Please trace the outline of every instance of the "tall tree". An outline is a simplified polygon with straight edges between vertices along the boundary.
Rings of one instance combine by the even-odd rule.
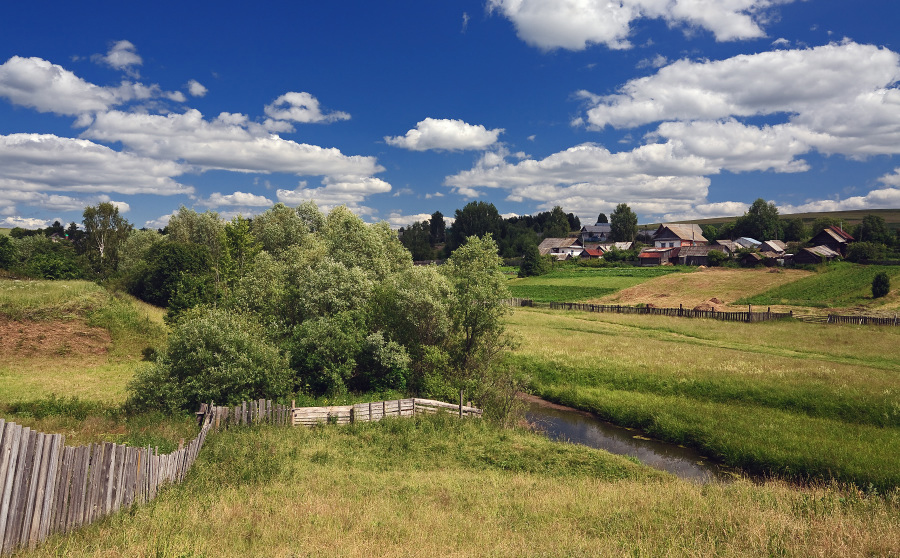
[[[885,220],[880,216],[871,214],[867,214],[855,229],[854,234],[855,240],[861,242],[870,242],[884,244],[890,244],[893,239],[890,231],[887,227]]]
[[[600,213],[598,216],[596,223],[599,224],[605,224],[609,222],[607,217],[605,213]]]
[[[407,228],[400,237],[401,242],[411,253],[413,260],[419,261],[432,259],[433,253],[430,241],[431,240],[429,221],[421,222],[417,221]]]
[[[118,207],[109,202],[103,202],[95,206],[87,206],[83,213],[83,223],[85,228],[86,242],[86,254],[95,272],[105,277],[116,270],[119,246],[127,239],[133,227],[125,218],[119,215]]]
[[[430,226],[430,243],[432,247],[445,242],[446,226],[444,218],[440,211],[433,213],[429,222]]]
[[[610,217],[610,226],[611,228],[610,235],[613,241],[621,242],[630,241],[634,241],[637,234],[638,226],[637,228],[638,220],[636,215],[626,203],[621,203],[616,206]]]
[[[489,233],[495,238],[501,237],[504,223],[495,206],[490,202],[472,201],[461,210],[457,209],[455,213],[455,220],[450,231],[450,238],[451,250],[465,243],[466,239],[472,236],[482,237]]]
[[[797,242],[804,241],[808,236],[808,230],[802,219],[798,218],[793,218],[786,220],[783,224],[783,240],[789,242]]]
[[[778,216],[778,211],[774,203],[767,203],[763,198],[758,198],[751,205],[747,212],[741,217],[737,219],[735,226],[735,235],[743,237],[750,237],[762,241],[782,238],[781,222]]]
[[[545,222],[544,229],[544,236],[548,238],[564,238],[568,236],[570,223],[566,215],[560,206],[555,206],[550,213],[549,219]]]

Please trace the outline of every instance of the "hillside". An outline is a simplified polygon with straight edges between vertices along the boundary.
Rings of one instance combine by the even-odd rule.
[[[869,209],[865,210],[855,210],[824,212],[816,212],[778,215],[782,220],[799,218],[807,225],[820,218],[832,218],[843,222],[844,228],[848,230],[860,223],[865,216],[870,214],[883,217],[889,229],[900,230],[900,209]],[[676,221],[672,223],[690,223],[712,225],[716,225],[737,220],[741,216],[723,217]],[[640,225],[641,229],[653,230],[658,227],[659,223]]]

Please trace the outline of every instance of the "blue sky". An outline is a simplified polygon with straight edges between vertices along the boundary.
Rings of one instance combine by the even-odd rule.
[[[84,206],[111,200],[135,226],[160,227],[181,205],[225,216],[257,214],[279,201],[294,206],[310,198],[326,209],[344,203],[368,221],[386,220],[398,228],[440,210],[446,217],[472,200],[491,201],[503,215],[533,214],[559,205],[589,222],[625,201],[643,222],[739,215],[758,197],[775,202],[782,213],[900,207],[900,40],[895,28],[900,12],[895,0],[774,0],[502,0],[442,2],[396,0],[391,2],[298,2],[267,8],[230,1],[212,3],[30,2],[6,6],[0,22],[0,226],[44,227],[54,220],[80,222]]]

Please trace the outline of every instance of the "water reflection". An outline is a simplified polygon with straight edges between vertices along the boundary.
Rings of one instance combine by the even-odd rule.
[[[605,450],[615,454],[632,456],[647,465],[673,474],[683,479],[701,483],[730,480],[734,477],[725,468],[710,461],[691,449],[643,437],[638,431],[617,426],[600,420],[588,413],[553,404],[532,396],[522,395],[526,405],[526,419],[553,440],[563,440]]]

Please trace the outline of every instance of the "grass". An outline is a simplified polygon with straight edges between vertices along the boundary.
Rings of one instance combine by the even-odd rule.
[[[788,322],[752,324],[681,320],[661,317],[579,313],[563,313],[521,309],[509,317],[511,328],[519,333],[522,341],[509,363],[531,376],[531,391],[550,400],[587,410],[622,425],[640,427],[658,438],[695,447],[732,465],[752,471],[801,478],[837,479],[886,490],[900,485],[900,468],[895,457],[900,441],[900,359],[895,351],[900,335],[896,328],[844,327]]]
[[[594,268],[570,266],[564,266],[542,276],[536,277],[511,279],[507,284],[513,297],[528,298],[540,302],[574,302],[597,299],[655,278],[679,272],[688,272],[687,268],[665,267],[645,268],[633,267],[611,268]]]
[[[759,486],[743,481],[722,485],[692,485],[638,466],[628,460],[583,447],[551,442],[521,431],[501,430],[483,422],[435,418],[415,420],[387,420],[381,423],[311,429],[238,429],[212,436],[185,483],[169,488],[151,504],[106,519],[67,537],[55,537],[23,556],[308,556],[324,554],[342,556],[493,556],[702,555],[731,556],[886,555],[900,551],[900,498],[896,495],[882,497],[831,485],[797,489],[774,482]]]
[[[819,272],[791,283],[782,285],[753,296],[746,297],[739,302],[743,304],[774,305],[774,304],[817,307],[827,307],[865,305],[873,303],[871,285],[875,274],[886,271],[895,282],[900,275],[900,266],[864,266],[843,262],[838,262],[821,268]]]

